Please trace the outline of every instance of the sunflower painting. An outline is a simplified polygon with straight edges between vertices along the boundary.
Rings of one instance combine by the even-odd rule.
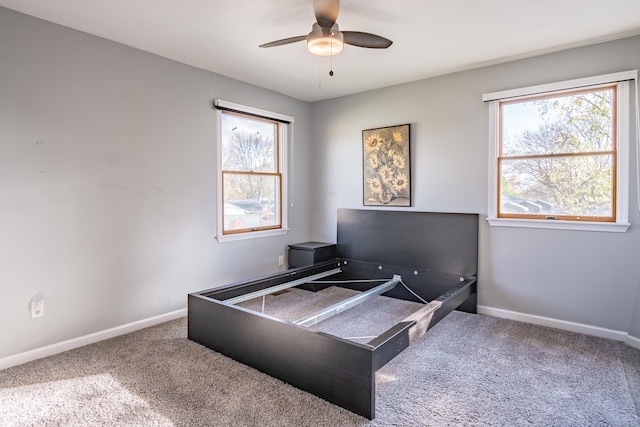
[[[368,206],[411,206],[410,167],[409,142],[409,124],[368,130],[363,130],[363,205]]]

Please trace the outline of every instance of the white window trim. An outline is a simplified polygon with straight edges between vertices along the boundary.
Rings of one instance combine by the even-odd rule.
[[[288,172],[288,151],[293,145],[293,128],[294,118],[289,116],[217,99],[213,102],[216,109],[216,130],[217,134],[216,163],[217,190],[216,197],[217,212],[216,229],[216,239],[220,243],[283,235],[289,231],[288,224],[289,177]],[[279,121],[279,157],[281,176],[281,229],[263,230],[233,234],[223,234],[223,214],[224,204],[222,198],[222,140],[221,123],[223,110],[231,110],[272,119]]]
[[[629,219],[629,169],[630,159],[629,155],[630,97],[630,80],[635,80],[637,88],[637,70],[629,71],[573,80],[484,94],[482,100],[489,103],[489,181],[488,214],[487,221],[491,226],[506,227],[549,229],[611,232],[626,232],[630,226]],[[607,83],[618,83],[617,112],[617,155],[616,222],[591,222],[556,220],[505,218],[498,218],[497,206],[498,200],[498,179],[497,172],[499,137],[499,101],[509,98],[528,96],[554,91],[559,91],[597,85]]]

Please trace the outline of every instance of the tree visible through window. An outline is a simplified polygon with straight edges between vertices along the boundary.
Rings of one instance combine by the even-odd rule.
[[[499,192],[498,205],[498,217],[557,219],[585,221],[616,221],[616,168],[617,154],[616,129],[616,84],[573,91],[500,101],[500,115],[498,165]]]
[[[281,214],[281,181],[282,177],[279,152],[280,142],[279,122],[233,112],[222,111],[221,116],[221,139],[223,210],[223,234],[229,234],[278,228],[282,227]]]

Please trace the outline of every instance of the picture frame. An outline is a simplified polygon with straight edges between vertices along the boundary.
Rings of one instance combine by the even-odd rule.
[[[411,207],[411,169],[410,146],[410,124],[399,125],[363,130],[362,134],[363,154],[363,206],[378,206]]]

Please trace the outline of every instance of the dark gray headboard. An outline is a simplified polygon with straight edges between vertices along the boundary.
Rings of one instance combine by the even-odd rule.
[[[414,268],[427,269],[433,272],[449,273],[464,276],[477,276],[478,265],[478,214],[417,212],[411,211],[366,210],[339,209],[337,221],[337,256],[342,258]]]

